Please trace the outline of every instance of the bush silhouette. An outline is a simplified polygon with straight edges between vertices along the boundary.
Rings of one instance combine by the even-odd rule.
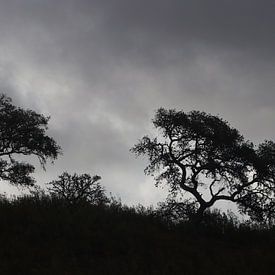
[[[119,203],[103,205],[95,205],[87,203],[74,205],[75,211],[71,211],[64,199],[52,196],[29,196],[8,200],[0,197],[0,215],[1,219],[0,236],[1,247],[0,252],[0,274],[88,274],[188,274],[274,274],[275,269],[274,252],[275,247],[274,230],[253,229],[245,225],[237,227],[226,221],[222,215],[215,213],[199,226],[195,226],[190,223],[180,223],[173,226],[167,225],[152,213],[151,209],[146,210],[142,207],[128,207]]]

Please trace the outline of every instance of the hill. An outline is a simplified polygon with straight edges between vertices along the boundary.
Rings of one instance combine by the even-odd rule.
[[[1,199],[0,204],[0,216],[1,220],[0,233],[0,274],[136,274],[275,274],[275,229],[258,229],[247,226],[237,226],[224,218],[223,222],[214,222],[195,227],[191,224],[185,223],[174,225],[166,223],[156,215],[154,211],[140,207],[132,208],[124,206],[116,202],[106,205],[95,206],[88,204],[71,207],[61,200],[56,198],[35,196],[19,198],[13,200]]]

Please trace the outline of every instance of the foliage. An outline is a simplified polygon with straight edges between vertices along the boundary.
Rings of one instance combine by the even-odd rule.
[[[96,175],[92,177],[88,174],[83,174],[79,175],[75,173],[75,174],[71,175],[66,172],[59,176],[59,179],[48,183],[48,189],[52,195],[62,198],[70,204],[75,205],[80,203],[87,202],[94,204],[103,204],[109,201],[105,194],[104,190],[101,186],[99,181],[102,177]]]
[[[145,209],[141,207],[128,207],[119,203],[103,205],[81,204],[76,205],[75,211],[71,211],[64,200],[55,196],[48,196],[40,193],[36,196],[20,197],[12,200],[0,199],[0,215],[1,219],[0,236],[1,251],[0,274],[75,274],[117,274],[121,275],[126,274],[274,274],[274,254],[275,248],[274,229],[265,230],[261,229],[251,229],[247,226],[238,227],[226,220],[223,215],[210,213],[204,224],[199,226],[188,223],[180,223],[172,227],[165,224],[149,209]]]
[[[274,195],[275,187],[275,143],[271,141],[266,141],[258,146],[249,141],[245,141],[242,135],[221,118],[203,112],[193,111],[186,113],[179,111],[160,108],[156,113],[153,123],[160,133],[160,137],[151,138],[145,135],[131,150],[137,155],[147,155],[149,163],[144,172],[150,175],[156,175],[156,185],[165,182],[169,185],[171,193],[174,197],[183,192],[189,194],[192,198],[191,203],[196,212],[195,218],[199,221],[203,218],[203,213],[218,201],[223,200],[231,201],[237,204],[242,212],[249,214],[253,220],[268,222],[274,219],[275,201]]]
[[[60,148],[52,138],[46,135],[47,126],[49,118],[30,110],[25,110],[21,108],[14,106],[11,99],[2,94],[0,97],[0,178],[3,180],[8,180],[10,183],[18,185],[31,185],[34,183],[34,179],[29,175],[36,169],[31,164],[16,160],[16,157],[33,155],[37,157],[44,169],[47,160],[50,159],[52,161],[57,158],[57,157],[60,152]]]
[[[168,223],[176,224],[181,222],[185,222],[191,219],[189,218],[193,216],[194,216],[196,212],[196,202],[186,199],[180,200],[176,200],[174,197],[168,196],[165,202],[160,202],[158,205],[158,214]]]

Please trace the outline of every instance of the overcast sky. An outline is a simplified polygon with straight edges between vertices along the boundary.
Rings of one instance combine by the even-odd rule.
[[[156,109],[160,107],[182,109],[187,112],[194,109],[220,115],[243,133],[245,137],[257,143],[267,139],[275,139],[275,15],[275,0],[164,0],[0,0],[0,90],[10,96],[16,104],[50,116],[49,133],[62,146],[63,154],[53,165],[48,164],[46,173],[38,166],[35,176],[39,185],[54,179],[64,171],[102,175],[102,184],[106,190],[121,198],[123,202],[130,204],[142,203],[148,205],[164,199],[165,191],[155,188],[152,179],[143,175],[146,159],[137,159],[128,151],[140,138],[151,131],[151,120]],[[0,192],[12,190],[5,184],[1,184]]]

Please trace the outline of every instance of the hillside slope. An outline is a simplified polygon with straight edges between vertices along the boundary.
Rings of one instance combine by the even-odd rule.
[[[8,201],[4,199],[0,202],[0,216],[1,220],[0,233],[0,274],[159,274],[275,274],[275,249],[274,232],[270,231],[266,232],[232,228],[222,233],[218,229],[196,228],[186,224],[170,227],[148,212],[139,211],[116,204],[109,206],[98,206],[84,205],[72,208],[65,205],[63,201],[47,198],[23,198],[12,201]]]

